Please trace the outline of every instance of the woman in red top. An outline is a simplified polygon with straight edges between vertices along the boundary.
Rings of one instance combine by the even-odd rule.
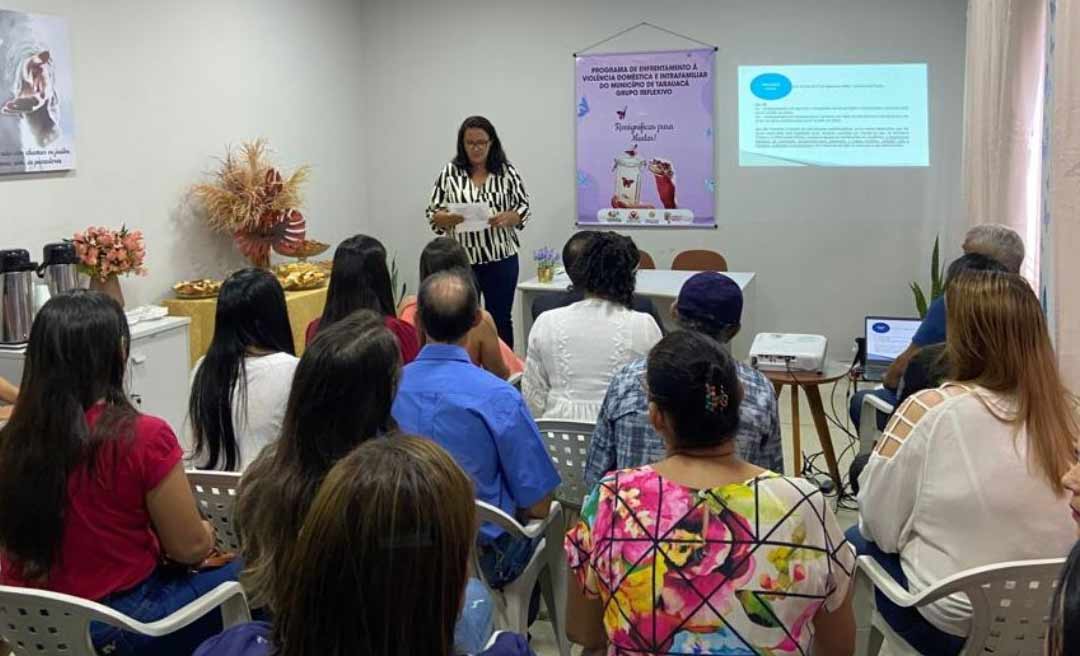
[[[0,584],[51,590],[97,601],[144,622],[159,620],[227,580],[236,580],[238,564],[191,574],[213,550],[213,528],[200,517],[183,468],[181,449],[173,432],[163,420],[138,413],[125,396],[124,385],[129,337],[127,320],[120,306],[104,294],[79,290],[54,297],[41,309],[32,327],[19,398],[10,421],[0,433]],[[92,625],[91,634],[95,647],[105,653],[189,654],[200,641],[220,630],[220,615],[213,613],[180,632],[157,640],[129,634],[101,624]]]
[[[314,320],[307,326],[305,343],[309,345],[319,330],[361,309],[373,310],[383,317],[384,325],[394,334],[400,347],[403,365],[416,359],[420,349],[417,331],[413,326],[397,318],[385,248],[377,239],[364,235],[357,235],[342,242],[336,249],[326,303],[322,316]]]

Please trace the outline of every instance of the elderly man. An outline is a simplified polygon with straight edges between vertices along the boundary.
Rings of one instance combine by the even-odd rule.
[[[648,398],[642,382],[646,369],[646,359],[642,358],[617,371],[608,388],[591,440],[586,460],[585,483],[592,488],[608,471],[651,464],[666,457],[663,439],[653,429],[648,417]],[[743,302],[742,292],[734,281],[721,273],[704,272],[693,275],[683,286],[672,311],[680,329],[697,331],[710,336],[726,347],[740,330]],[[742,363],[736,363],[744,395],[739,411],[739,425],[736,437],[736,448],[740,457],[763,468],[783,474],[783,459],[779,419],[774,389],[764,375]]]
[[[973,255],[984,256],[993,262],[987,263],[987,259],[960,258],[949,266],[949,279],[961,270],[971,269],[982,270],[1002,267],[1010,273],[1019,273],[1025,254],[1025,248],[1022,240],[1016,232],[1003,225],[987,224],[973,227],[967,232],[962,248],[965,256]],[[898,399],[898,387],[911,360],[922,348],[946,341],[946,311],[944,295],[932,301],[920,327],[909,345],[894,361],[883,376],[883,387],[875,390],[866,390],[856,393],[852,398],[849,408],[849,413],[855,426],[859,426],[863,401],[865,394],[873,394],[895,406]],[[883,429],[887,418],[879,414],[878,424]]]

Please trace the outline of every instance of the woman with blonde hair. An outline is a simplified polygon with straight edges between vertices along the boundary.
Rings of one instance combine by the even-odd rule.
[[[313,501],[289,563],[290,576],[277,579],[275,597],[280,600],[273,626],[259,622],[238,626],[203,644],[195,656],[296,656],[316,654],[363,654],[373,656],[414,654],[448,656],[454,652],[455,619],[465,600],[469,553],[478,528],[471,480],[438,444],[420,437],[395,435],[366,441],[332,468]],[[483,656],[524,656],[530,653],[524,637],[501,633]]]
[[[948,308],[946,354],[951,369],[945,385],[915,394],[898,409],[860,478],[860,525],[847,533],[859,552],[875,556],[909,591],[917,592],[963,570],[999,562],[1065,556],[1076,538],[1062,479],[1075,459],[1074,448],[1080,433],[1076,398],[1065,388],[1058,371],[1041,305],[1030,285],[1017,274],[984,271],[963,273],[949,285],[945,296]],[[921,653],[955,654],[963,647],[971,605],[963,596],[952,596],[917,611],[897,607],[878,593],[878,609],[894,629]]]

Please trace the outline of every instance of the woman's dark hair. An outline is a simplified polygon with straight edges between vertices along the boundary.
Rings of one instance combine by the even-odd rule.
[[[421,283],[432,274],[451,269],[460,268],[471,270],[471,264],[467,253],[457,240],[447,237],[440,237],[433,240],[426,245],[421,254],[419,264],[419,279]]]
[[[639,251],[631,238],[609,231],[595,233],[587,242],[582,255],[573,264],[575,271],[569,275],[584,292],[632,308],[637,266],[640,258]]]
[[[466,129],[480,129],[486,133],[490,141],[485,165],[488,172],[495,175],[501,175],[504,171],[505,166],[508,162],[501,143],[494,126],[489,120],[481,116],[472,116],[465,119],[458,130],[456,154],[452,164],[472,174],[472,167],[464,142]]]
[[[646,377],[649,398],[671,423],[674,433],[672,447],[687,449],[711,447],[727,442],[735,436],[739,421],[739,409],[743,394],[734,360],[720,344],[708,336],[688,330],[681,330],[669,334],[654,346],[648,357]]]
[[[130,336],[124,311],[113,299],[99,292],[76,290],[53,297],[39,310],[31,330],[19,396],[10,420],[0,432],[0,549],[16,564],[22,577],[32,581],[44,579],[54,564],[63,537],[68,501],[68,478],[78,467],[85,466],[91,476],[107,470],[124,454],[102,446],[132,438],[137,413],[124,392],[124,380]],[[100,401],[105,406],[91,429],[87,423],[86,412]]]
[[[445,450],[431,440],[413,436],[393,435],[363,443],[333,467],[313,502],[290,560],[289,575],[280,580],[280,603],[274,624],[276,656],[306,656],[312,654],[406,654],[451,656],[455,622],[460,611],[468,575],[468,559],[477,528],[472,482]]]
[[[362,309],[372,310],[385,317],[396,316],[391,278],[387,263],[387,254],[383,244],[376,239],[365,235],[356,235],[342,242],[335,251],[326,303],[319,324],[319,332],[356,311]]]
[[[256,606],[268,603],[273,607],[273,599],[266,598],[277,575],[287,563],[284,556],[299,534],[302,519],[325,475],[335,463],[362,442],[397,429],[391,413],[401,367],[400,352],[394,335],[384,327],[382,316],[365,309],[331,325],[306,349],[296,369],[279,440],[265,449],[245,472],[238,498],[237,518],[246,562],[247,591]]]
[[[977,253],[966,253],[953,261],[948,265],[945,281],[946,285],[953,281],[956,277],[963,273],[970,271],[994,271],[1002,273],[1008,273],[1008,269],[996,260],[988,256]]]
[[[277,278],[265,269],[249,268],[235,272],[222,285],[217,302],[214,333],[209,349],[193,380],[188,412],[194,437],[195,456],[208,455],[199,468],[216,470],[222,463],[225,470],[236,471],[243,455],[250,459],[258,454],[239,454],[232,411],[239,406],[241,417],[247,417],[247,390],[245,357],[253,350],[296,354],[283,291]]]
[[[1080,541],[1073,546],[1060,575],[1058,584],[1053,596],[1050,613],[1051,620],[1047,640],[1047,656],[1069,656],[1080,643]]]

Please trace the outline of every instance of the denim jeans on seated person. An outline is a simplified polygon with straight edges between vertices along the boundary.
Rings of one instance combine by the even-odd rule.
[[[893,631],[921,654],[937,656],[956,656],[964,646],[966,638],[952,635],[939,629],[928,621],[915,608],[904,608],[896,605],[881,592],[875,588],[875,601],[877,610]],[[847,539],[853,546],[859,556],[870,556],[882,566],[894,580],[907,590],[908,582],[902,569],[899,555],[886,553],[880,550],[876,544],[865,539],[855,524],[845,532]]]
[[[180,566],[161,566],[141,584],[130,590],[112,594],[99,602],[139,622],[147,623],[162,619],[214,589],[223,582],[236,581],[243,564],[237,559],[222,567],[193,573]],[[152,654],[156,656],[189,656],[204,641],[222,630],[221,611],[216,609],[181,630],[160,638],[153,638],[124,631],[102,623],[91,623],[91,639],[99,655],[122,656],[132,654]]]

